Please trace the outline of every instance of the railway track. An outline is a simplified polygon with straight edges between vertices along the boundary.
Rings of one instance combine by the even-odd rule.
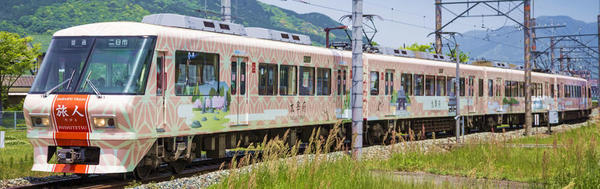
[[[228,162],[231,162],[234,153],[230,153],[226,158],[214,159],[209,159],[205,158],[200,160],[195,161],[189,165],[184,170],[179,173],[170,172],[168,166],[164,165],[160,168],[161,172],[147,179],[137,181],[131,173],[121,174],[94,175],[86,176],[78,176],[66,178],[61,178],[23,186],[13,187],[13,189],[34,189],[41,188],[45,189],[64,188],[75,188],[96,189],[119,188],[123,188],[132,184],[133,182],[145,184],[145,183],[166,181],[177,178],[187,177],[228,168]],[[242,157],[243,155],[239,153],[234,157]]]

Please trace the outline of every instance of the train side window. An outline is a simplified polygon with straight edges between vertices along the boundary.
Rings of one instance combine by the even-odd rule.
[[[436,81],[436,96],[446,96],[446,77],[444,76],[437,76]]]
[[[156,95],[158,96],[162,96],[163,88],[164,75],[163,66],[163,60],[164,56],[160,55],[157,58],[156,63],[157,79],[156,84],[157,82]]]
[[[310,67],[300,67],[300,73],[299,78],[300,76],[300,81],[299,94],[302,95],[307,96],[314,95],[314,83],[315,73],[314,68]]]
[[[479,97],[483,97],[484,95],[484,80],[482,79],[478,79],[478,95]]]
[[[387,70],[385,74],[385,95],[392,95],[394,91],[394,85],[393,87],[394,81],[394,75],[393,71],[389,70]]]
[[[426,96],[434,96],[435,94],[435,76],[427,75],[425,77],[425,92]]]
[[[276,64],[272,64],[260,63],[259,66],[259,95],[276,95],[277,93],[277,76],[278,78],[277,70],[277,66]]]
[[[347,79],[347,75],[345,74],[347,74],[346,70],[343,70],[342,73],[342,94],[346,94]]]
[[[237,92],[236,88],[237,84],[237,62],[231,62],[231,85],[230,87],[231,95],[235,95]]]
[[[246,62],[242,62],[240,63],[240,67],[239,74],[240,72],[239,83],[239,94],[241,95],[245,95],[246,89],[246,81],[247,83],[246,74]]]
[[[504,86],[505,90],[504,91],[505,97],[510,97],[511,93],[511,86],[510,88],[511,81],[507,81],[509,80],[505,81],[505,85]]]
[[[337,81],[336,79],[337,85],[336,84],[337,88],[337,95],[341,95],[342,93],[342,84],[341,80],[342,82],[342,76],[341,78],[342,73],[341,70],[337,70]]]
[[[524,82],[518,82],[518,97],[524,97]]]
[[[488,82],[488,95],[489,97],[493,97],[494,96],[493,92],[494,94],[494,90],[493,79],[489,79]]]
[[[331,93],[331,69],[327,68],[317,68],[317,95],[330,95]]]
[[[474,96],[474,76],[469,76],[468,79],[469,77],[468,84],[469,88],[468,92],[468,96]]]
[[[412,90],[412,74],[403,73],[401,76],[401,85],[400,92],[406,93],[405,94],[405,96],[411,96],[413,95]]]
[[[371,71],[369,76],[370,80],[369,84],[370,86],[370,95],[378,95],[379,93],[379,73],[374,71]]]
[[[447,91],[448,96],[454,96],[456,91],[456,86],[455,79],[456,81],[455,77],[448,77],[447,80],[447,89],[448,93]]]
[[[423,90],[424,81],[424,77],[423,75],[419,75],[415,74],[414,77],[415,84],[414,87],[414,95],[417,96],[422,96],[424,95]]]
[[[460,91],[460,96],[465,96],[465,90],[466,92],[465,87],[465,78],[461,77],[459,81],[460,81],[460,89],[459,93]]]
[[[555,93],[554,90],[555,86],[554,88],[554,84],[550,84],[550,97],[553,98],[554,98]]]
[[[176,54],[175,76],[176,82],[176,96],[195,96],[200,95],[204,96],[209,95],[213,96],[219,94],[219,54],[197,52],[177,51]]]
[[[502,90],[502,80],[501,78],[497,78],[496,83],[495,95],[499,97],[503,95],[502,94],[501,92],[502,92],[501,88]]]
[[[561,98],[562,94],[561,96],[561,84],[558,84],[557,87],[557,97],[560,98]]]
[[[297,85],[296,86],[297,80],[297,68],[298,67],[294,66],[281,65],[280,68],[280,75],[279,80],[280,78],[279,87],[279,94],[282,95],[296,95],[296,91]]]
[[[518,82],[516,81],[511,81],[511,96],[514,97],[518,97]]]

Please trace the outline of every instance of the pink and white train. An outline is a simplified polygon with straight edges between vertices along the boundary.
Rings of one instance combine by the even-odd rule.
[[[134,172],[138,177],[146,177],[161,164],[167,163],[177,171],[204,152],[211,158],[224,157],[227,149],[262,141],[265,136],[278,136],[289,130],[292,139],[307,140],[313,129],[319,127],[327,129],[340,121],[347,130],[350,117],[349,101],[351,52],[293,43],[293,40],[303,40],[305,36],[280,32],[281,41],[262,39],[248,36],[240,25],[169,14],[147,16],[143,22],[104,22],[71,27],[56,32],[31,90],[24,103],[29,138],[34,148],[34,171],[97,174]],[[452,132],[454,128],[455,105],[450,103],[450,95],[454,94],[455,64],[437,60],[368,53],[363,58],[364,69],[363,114],[365,121],[365,141],[369,144],[380,142],[387,131]],[[481,66],[461,65],[460,109],[468,129],[489,130],[501,124],[520,125],[524,123],[523,71]],[[542,124],[548,121],[547,111],[558,111],[560,121],[587,118],[592,107],[589,82],[580,78],[534,72],[532,76],[533,90],[533,113],[539,115]],[[202,29],[195,28],[199,23]]]

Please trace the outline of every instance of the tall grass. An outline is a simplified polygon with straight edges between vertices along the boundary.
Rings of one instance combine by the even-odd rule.
[[[424,171],[436,174],[457,175],[478,178],[486,178],[519,181],[532,183],[538,185],[557,187],[570,185],[579,188],[600,187],[600,155],[598,151],[599,146],[597,140],[600,135],[600,128],[595,124],[588,124],[588,126],[543,138],[536,136],[510,141],[492,139],[488,141],[474,141],[461,147],[455,148],[450,151],[440,150],[430,150],[426,152],[419,148],[406,149],[402,152],[397,152],[390,159],[372,162],[368,162],[370,168],[389,170],[414,171]],[[549,146],[525,147],[514,144],[552,144]]]
[[[331,150],[344,150],[340,139],[335,137],[334,130],[327,136],[318,135],[316,130],[311,137],[305,155],[298,155],[298,146],[286,146],[286,136],[262,143],[263,157],[247,156],[231,163],[235,167],[247,167],[232,172],[219,184],[212,186],[212,188],[431,188],[440,186],[428,182],[422,183],[407,182],[380,174],[374,174],[372,170],[395,171],[422,171],[437,174],[517,181],[530,183],[532,187],[551,187],[596,188],[600,187],[600,159],[598,139],[600,135],[600,128],[594,123],[577,129],[544,137],[535,136],[511,140],[504,138],[495,138],[485,141],[471,141],[467,144],[449,149],[434,147],[426,147],[414,142],[401,140],[392,146],[393,155],[390,159],[354,161],[344,152],[335,152],[337,155],[323,155]],[[519,144],[532,144],[525,148]],[[551,144],[539,146],[534,144]],[[409,140],[415,139],[409,136]]]

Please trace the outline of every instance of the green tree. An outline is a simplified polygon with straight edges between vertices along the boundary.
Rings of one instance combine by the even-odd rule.
[[[41,45],[37,44],[30,46],[33,38],[29,37],[20,38],[19,34],[2,31],[0,31],[0,111],[2,111],[8,95],[8,91],[19,78],[26,72],[32,69],[37,57]]]
[[[413,43],[413,44],[405,48],[400,48],[403,49],[415,51],[424,52],[433,53],[434,51],[434,49],[431,44],[423,45],[417,43]]]
[[[459,50],[459,58],[461,63],[467,63],[469,60],[469,55],[465,53],[464,52]],[[445,55],[450,56],[454,59],[455,59],[455,57],[454,50],[450,50],[450,52]]]

